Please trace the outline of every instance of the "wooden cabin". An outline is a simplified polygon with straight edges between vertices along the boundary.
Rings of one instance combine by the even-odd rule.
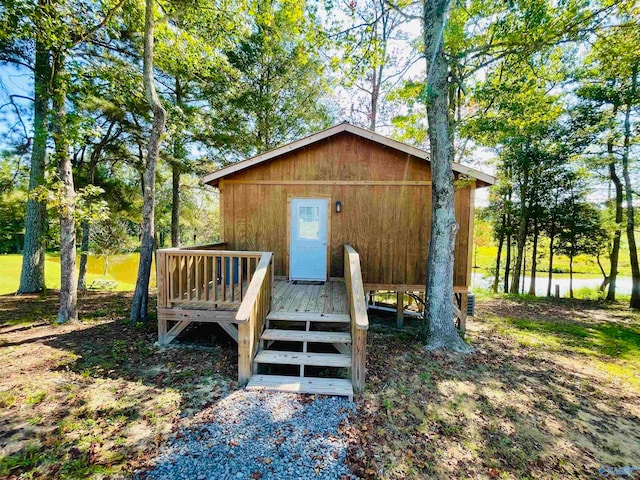
[[[366,293],[384,290],[398,292],[399,316],[404,292],[424,292],[431,217],[431,172],[427,152],[358,127],[343,123],[279,148],[223,168],[204,177],[204,182],[220,189],[221,243],[203,248],[158,250],[158,297],[159,343],[169,343],[192,321],[216,321],[239,342],[239,377],[249,388],[351,395],[364,387],[366,331],[368,327]],[[467,296],[470,283],[475,189],[495,183],[492,176],[456,163],[455,215],[459,226],[455,249],[454,280],[455,308],[460,328],[464,331]],[[337,372],[335,376],[322,376],[325,371]]]

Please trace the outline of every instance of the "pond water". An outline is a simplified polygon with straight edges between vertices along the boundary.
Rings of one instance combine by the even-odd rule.
[[[134,290],[138,271],[139,257],[139,253],[129,253],[127,254],[116,255],[108,257],[108,272],[107,277],[117,283],[119,290]],[[104,278],[105,262],[105,257],[99,257],[89,256],[87,264],[87,285],[95,278]],[[151,272],[151,287],[155,288],[155,261]],[[59,256],[47,258],[48,263],[51,262],[57,263],[59,269]],[[78,269],[80,260],[78,256],[77,263]]]
[[[581,288],[585,288],[596,289],[602,284],[602,277],[596,277],[589,275],[574,274],[573,283],[574,293]],[[552,294],[555,294],[555,285],[560,285],[560,297],[568,297],[570,281],[568,274],[554,274],[552,281]],[[481,272],[473,272],[472,277],[472,287],[481,288],[491,288],[494,279]],[[623,295],[628,295],[631,293],[632,283],[631,277],[618,277],[616,284],[616,293]],[[539,272],[536,278],[536,296],[546,296],[547,292],[548,279],[546,272]],[[525,292],[528,292],[531,279],[527,275],[524,280],[525,284]]]
[[[135,289],[139,258],[139,253],[129,253],[109,257],[109,265],[107,279],[115,281],[117,290],[127,291]],[[18,289],[22,260],[22,255],[0,255],[0,295],[13,293]],[[55,254],[46,254],[45,279],[47,288],[58,289],[60,285],[60,256]],[[103,257],[89,256],[87,268],[87,285],[90,285],[93,280],[104,279],[105,261]],[[151,288],[155,288],[155,265],[152,265]],[[79,256],[76,263],[79,269]]]
[[[134,290],[136,281],[139,258],[139,253],[129,253],[109,257],[108,278],[116,282],[118,290]],[[20,273],[21,255],[0,255],[0,269],[6,277],[0,280],[0,295],[15,292],[18,287]],[[49,288],[59,288],[60,268],[60,260],[59,255],[48,255],[46,259],[46,281]],[[89,256],[87,281],[88,285],[94,280],[103,278],[105,262],[105,258]],[[599,287],[603,278],[598,276],[575,274],[574,279],[574,292],[584,287],[593,289]],[[569,297],[569,276],[565,274],[553,274],[552,292],[555,292],[555,284],[559,285],[561,297]],[[491,288],[493,279],[483,272],[473,272],[472,279],[472,288]],[[619,277],[617,284],[617,293],[628,296],[631,292],[632,282],[630,277]],[[536,280],[536,295],[545,297],[547,288],[547,277],[545,272],[540,272]],[[156,283],[155,274],[155,265],[152,265],[151,288],[155,288]],[[530,277],[526,276],[525,281],[525,292],[529,287]]]

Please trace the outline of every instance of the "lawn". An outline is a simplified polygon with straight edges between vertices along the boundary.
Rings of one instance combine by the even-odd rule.
[[[139,257],[137,253],[129,253],[110,257],[108,275],[104,277],[104,258],[89,257],[87,275],[87,285],[90,285],[92,281],[106,278],[116,283],[115,291],[134,291]],[[0,295],[14,293],[18,290],[23,255],[11,254],[9,255],[0,255],[0,271],[2,275],[0,279]],[[60,254],[47,254],[45,258],[45,280],[47,288],[57,290],[60,286]],[[151,282],[155,286],[155,268],[152,268]],[[76,263],[79,269],[79,256]]]
[[[476,266],[484,272],[490,274],[495,267],[496,256],[497,252],[497,246],[491,245],[487,246],[480,246],[475,249],[473,255],[474,266]],[[598,265],[596,257],[588,255],[577,255],[574,260],[574,274],[594,277],[602,279],[602,275]],[[569,275],[569,261],[568,257],[561,255],[554,256],[554,274]],[[631,277],[631,270],[628,249],[622,249],[620,255],[620,262],[619,275],[622,277]],[[548,267],[548,252],[544,251],[540,252],[538,263],[537,276],[546,278]],[[609,273],[609,263],[607,255],[601,256],[601,262],[606,272]],[[529,256],[526,260],[528,266],[527,269],[530,269],[530,249],[527,250]],[[502,268],[504,268],[505,256],[503,251]]]
[[[465,357],[424,352],[415,336],[414,324],[401,331],[393,328],[394,317],[372,316],[369,334],[367,391],[359,400],[351,432],[350,463],[354,473],[367,478],[399,479],[450,478],[597,478],[600,465],[639,465],[640,449],[640,317],[621,306],[604,306],[597,302],[489,297],[479,299],[477,317],[469,321],[467,337],[478,353]],[[81,297],[81,325],[53,326],[56,309],[55,291],[47,297],[0,297],[0,357],[4,369],[0,381],[0,477],[47,478],[99,478],[127,476],[154,457],[163,441],[204,407],[227,395],[236,386],[237,351],[234,343],[220,331],[209,329],[189,330],[179,346],[160,350],[154,346],[156,326],[130,326],[124,321],[131,298],[129,292],[93,293]]]

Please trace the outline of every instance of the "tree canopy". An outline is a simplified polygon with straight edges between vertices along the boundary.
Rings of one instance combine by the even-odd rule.
[[[0,6],[0,125],[5,138],[0,159],[0,249],[24,253],[20,293],[44,289],[44,250],[60,249],[64,271],[62,321],[74,318],[74,287],[85,288],[86,257],[96,250],[96,231],[118,233],[127,247],[142,242],[149,253],[157,246],[211,242],[219,239],[217,193],[197,182],[202,173],[274,148],[346,119],[429,150],[434,167],[434,225],[429,273],[436,275],[433,291],[448,296],[438,285],[450,283],[446,272],[435,274],[438,265],[448,264],[454,239],[451,163],[456,161],[495,171],[499,180],[488,198],[495,245],[493,288],[522,294],[522,277],[529,276],[529,293],[536,294],[536,272],[546,271],[549,296],[556,255],[595,254],[604,276],[603,295],[614,301],[620,265],[628,260],[633,280],[631,306],[640,307],[640,276],[636,240],[640,106],[638,86],[640,27],[637,2],[523,0],[510,2],[472,0],[436,3],[365,0],[343,4],[292,1],[225,0],[218,2],[103,0],[10,1]],[[597,239],[598,250],[566,239],[573,227]],[[78,282],[74,281],[76,234],[80,257]],[[569,200],[582,210],[566,216]],[[8,79],[17,74],[25,78],[19,87]],[[432,312],[445,303],[435,294]],[[578,214],[590,224],[574,226]],[[105,224],[106,212],[118,222]],[[151,260],[141,274],[147,278]]]

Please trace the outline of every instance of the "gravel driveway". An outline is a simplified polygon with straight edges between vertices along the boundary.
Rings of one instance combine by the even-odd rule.
[[[352,479],[345,463],[347,442],[339,432],[339,427],[346,425],[349,412],[354,408],[352,403],[343,398],[333,397],[307,397],[293,394],[250,391],[236,391],[215,405],[203,411],[192,425],[184,429],[162,449],[151,470],[139,473],[139,478],[160,479],[196,479],[200,480],[239,479],[265,480],[272,479]]]

